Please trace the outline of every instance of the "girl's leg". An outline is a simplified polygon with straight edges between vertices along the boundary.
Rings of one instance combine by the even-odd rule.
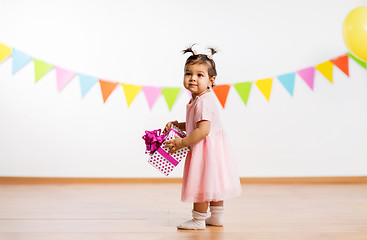
[[[214,201],[210,202],[210,209],[211,215],[210,217],[206,219],[206,225],[217,226],[223,226],[224,222],[223,214],[224,210],[224,203],[223,201],[219,201],[215,202]]]
[[[216,202],[212,201],[211,203],[210,201],[210,206],[224,206],[224,201],[220,201]]]
[[[193,219],[184,222],[178,226],[176,227],[179,229],[190,230],[194,230],[205,229],[206,223],[205,224],[205,220],[207,217],[207,211],[209,203],[207,202],[203,202],[201,203],[194,203],[194,204],[192,212]]]
[[[198,212],[203,213],[207,213],[209,203],[207,202],[202,202],[200,203],[194,203],[193,205],[193,209]]]

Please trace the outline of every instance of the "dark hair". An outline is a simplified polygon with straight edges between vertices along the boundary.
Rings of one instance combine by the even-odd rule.
[[[198,64],[207,64],[208,66],[208,73],[210,78],[214,76],[217,76],[217,73],[215,63],[211,57],[207,55],[203,54],[196,54],[196,52],[191,48],[196,44],[192,44],[191,46],[181,52],[183,52],[183,54],[190,52],[193,54],[186,60],[185,66],[191,64],[189,65]],[[218,52],[218,50],[214,48],[208,48],[211,52],[211,56]]]

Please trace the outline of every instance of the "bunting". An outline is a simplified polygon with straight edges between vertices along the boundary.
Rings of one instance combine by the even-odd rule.
[[[32,60],[32,58],[31,56],[24,53],[15,49],[14,48],[11,54],[12,60],[12,73],[13,75],[26,65],[28,63]]]
[[[78,74],[80,85],[82,97],[83,99],[85,96],[94,85],[98,82],[98,78],[82,74]]]
[[[349,56],[360,65],[364,68],[367,69],[367,63],[365,62],[364,62],[358,58],[353,55],[354,54],[348,53],[346,54]]]
[[[41,60],[34,59],[35,67],[35,81],[37,82],[47,73],[53,68],[53,65]]]
[[[0,62],[1,62],[11,55],[12,50],[11,48],[6,46],[2,44],[0,44]]]
[[[132,102],[140,91],[142,87],[142,86],[139,85],[127,84],[122,83],[122,84],[124,91],[126,99],[128,106],[129,107]]]
[[[65,69],[55,66],[56,75],[57,83],[57,88],[59,92],[64,88],[71,79],[75,76],[75,72],[70,71],[66,69]]]
[[[151,110],[161,93],[162,91],[162,87],[161,87],[143,86],[142,90],[143,90],[145,96],[149,107],[150,109]]]
[[[162,89],[162,93],[164,97],[169,108],[169,110],[171,110],[179,93],[181,89],[182,88],[177,88],[167,87]]]
[[[225,104],[227,99],[228,93],[230,89],[230,85],[217,85],[213,87],[213,90],[218,99],[221,104],[223,108],[225,108]]]
[[[273,79],[271,78],[267,78],[269,79],[265,79],[259,80],[255,82],[259,89],[268,101],[270,100],[271,89],[272,87]]]
[[[290,94],[292,97],[293,95],[294,86],[295,82],[295,78],[296,74],[294,73],[288,73],[290,74],[286,74],[278,76],[277,78]]]
[[[349,59],[347,54],[340,56],[336,58],[330,60],[334,65],[338,67],[341,71],[349,77]]]
[[[310,67],[297,71],[297,72],[300,76],[306,83],[311,89],[312,90],[313,90],[314,84],[314,77],[315,69],[314,67]]]
[[[316,65],[316,69],[321,73],[332,83],[333,83],[333,65],[331,61],[326,61],[326,62]]]
[[[87,75],[63,68],[43,60],[37,59],[19,50],[0,43],[0,62],[2,62],[11,56],[12,61],[12,74],[15,74],[33,60],[35,73],[35,81],[36,83],[46,74],[54,68],[56,75],[57,90],[61,92],[69,82],[71,82],[76,76],[79,80],[81,93],[83,99],[98,81],[100,86],[104,104],[117,86],[121,85],[129,108],[140,91],[143,91],[146,100],[150,110],[152,109],[160,95],[163,95],[169,109],[172,110],[182,88],[178,87],[144,86],[140,85],[128,84],[115,81],[107,81],[100,78]],[[305,68],[292,72],[269,78],[252,81],[235,83],[236,84],[224,84],[213,87],[213,91],[222,107],[225,108],[228,95],[232,85],[246,106],[247,106],[251,91],[253,91],[252,86],[254,82],[258,89],[269,102],[272,91],[273,79],[277,78],[281,84],[292,97],[294,95],[295,83],[297,74],[313,92],[314,88],[315,70],[317,70],[329,81],[333,84],[333,68],[336,67],[349,77],[349,58],[353,59],[357,63],[367,70],[367,64],[348,52],[347,53],[316,65]],[[191,97],[190,92],[186,91],[185,96]]]
[[[233,85],[236,90],[240,96],[246,106],[247,104],[247,103],[251,88],[252,84],[252,82],[245,82],[241,83],[238,83]]]
[[[102,80],[100,79],[99,81],[103,98],[103,102],[105,103],[110,95],[115,89],[116,87],[119,83],[117,82],[113,82]]]

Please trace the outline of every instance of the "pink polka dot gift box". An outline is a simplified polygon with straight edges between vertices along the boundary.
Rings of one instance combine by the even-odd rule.
[[[168,176],[179,163],[186,158],[187,155],[190,150],[189,147],[187,147],[180,149],[173,154],[169,154],[169,148],[164,146],[164,142],[173,139],[177,136],[183,138],[186,136],[184,132],[180,130],[176,125],[172,125],[171,129],[165,134],[161,134],[161,130],[145,131],[145,136],[144,134],[143,138],[146,144],[146,153],[149,153],[149,158],[148,162],[157,169],[165,175]]]

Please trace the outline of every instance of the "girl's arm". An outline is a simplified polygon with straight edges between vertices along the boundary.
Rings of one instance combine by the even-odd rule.
[[[197,123],[197,128],[189,135],[184,138],[181,138],[177,136],[176,135],[175,139],[171,140],[165,142],[165,146],[169,147],[171,148],[169,152],[171,154],[182,148],[192,145],[198,142],[203,139],[209,134],[210,130],[210,121],[201,121]]]
[[[163,133],[163,134],[167,133],[169,129],[170,129],[172,124],[176,125],[180,130],[185,131],[186,131],[186,123],[184,122],[179,123],[178,121],[171,121],[173,122],[168,122],[165,127]]]
[[[182,131],[186,131],[186,122],[180,122],[182,123],[178,123],[178,125],[177,125]]]

